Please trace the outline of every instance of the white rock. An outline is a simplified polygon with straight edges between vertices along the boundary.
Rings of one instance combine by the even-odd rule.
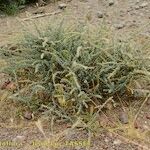
[[[109,0],[108,4],[109,2],[109,6],[115,5],[114,4],[114,0]]]
[[[59,4],[58,8],[59,6],[59,9],[64,9],[68,6],[66,5],[68,4],[63,3]]]
[[[103,12],[99,11],[97,13],[97,17],[99,18],[103,18],[104,16]]]
[[[15,142],[21,142],[25,141],[26,137],[25,139],[25,136],[21,136],[20,135],[16,136],[13,140]]]
[[[104,141],[107,143],[109,142],[109,141],[106,137]]]
[[[121,29],[125,27],[125,23],[123,22],[124,23],[119,23],[114,25],[115,28],[117,29]]]
[[[119,139],[115,139],[117,140],[114,140],[113,144],[116,145],[120,145],[122,143]]]
[[[140,7],[141,6],[137,5],[135,7],[136,10],[140,9]]]
[[[148,3],[147,2],[143,2],[140,6],[142,8],[149,6],[148,5]]]

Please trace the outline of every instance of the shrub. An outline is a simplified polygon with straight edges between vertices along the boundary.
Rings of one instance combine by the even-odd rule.
[[[12,15],[16,13],[19,9],[19,6],[23,4],[25,4],[26,1],[24,0],[0,0],[0,10],[8,14],[8,15]]]
[[[4,71],[10,74],[13,78],[17,86],[17,90],[13,98],[22,101],[29,107],[34,110],[44,111],[43,113],[55,118],[57,120],[64,120],[73,123],[79,118],[81,118],[86,122],[87,115],[92,120],[94,115],[96,115],[99,111],[100,106],[104,103],[111,97],[115,97],[116,94],[125,94],[128,89],[128,85],[132,84],[134,80],[143,79],[149,81],[150,74],[149,61],[142,53],[143,52],[135,49],[128,43],[118,41],[113,39],[105,27],[79,25],[69,26],[60,23],[60,25],[51,25],[44,31],[38,30],[38,35],[29,34],[25,35],[25,39],[20,43],[15,51],[10,50],[5,48],[1,48],[2,57],[6,59],[9,65]]]
[[[35,2],[37,0],[0,0],[0,10],[8,14],[8,15],[12,15],[19,11],[19,6],[22,5]]]

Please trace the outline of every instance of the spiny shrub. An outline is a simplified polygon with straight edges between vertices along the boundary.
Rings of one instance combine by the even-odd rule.
[[[99,107],[110,97],[114,97],[117,93],[122,94],[126,93],[129,84],[138,79],[146,79],[149,83],[150,71],[149,64],[150,64],[148,59],[142,55],[142,52],[132,48],[132,46],[128,43],[123,42],[123,43],[113,39],[105,27],[101,26],[94,26],[89,27],[85,25],[66,26],[62,23],[59,25],[50,25],[45,31],[37,30],[39,35],[33,35],[28,33],[15,51],[10,50],[5,48],[1,48],[1,55],[8,63],[8,67],[3,70],[12,76],[17,86],[17,90],[13,98],[23,102],[32,109],[41,111],[45,114],[52,116],[57,120],[65,120],[74,123],[79,117],[86,121],[88,115],[92,118],[95,113],[97,113]],[[93,109],[91,114],[91,108]]]

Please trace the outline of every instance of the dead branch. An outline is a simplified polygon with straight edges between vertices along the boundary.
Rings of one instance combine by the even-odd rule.
[[[27,21],[38,18],[48,16],[55,15],[61,13],[61,11],[59,10],[51,13],[46,13],[33,16],[26,18],[20,19],[23,21]]]

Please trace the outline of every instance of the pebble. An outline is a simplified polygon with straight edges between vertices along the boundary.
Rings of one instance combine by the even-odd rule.
[[[107,144],[109,142],[108,138],[105,138],[104,140]]]
[[[123,23],[117,23],[119,24],[115,24],[114,27],[117,29],[121,29],[125,27],[125,24]]]
[[[126,124],[128,123],[128,116],[126,112],[122,111],[121,113],[120,111],[119,118],[120,122],[121,120],[121,123]]]
[[[21,142],[25,141],[26,137],[25,139],[25,136],[17,136],[12,140],[15,142]]]
[[[141,6],[137,5],[135,7],[136,10],[140,9],[140,7]]]
[[[148,99],[146,104],[149,105],[150,105],[150,98]]]
[[[149,6],[148,5],[148,3],[147,2],[143,2],[140,6],[142,8]]]
[[[139,127],[138,123],[136,122],[134,122],[134,125],[135,129],[138,129]]]
[[[26,113],[25,111],[24,117],[25,119],[30,120],[32,119],[32,113],[27,111]]]
[[[148,114],[147,113],[146,118],[150,120],[150,115]]]
[[[109,0],[108,4],[109,2],[109,6],[115,5],[114,4],[114,0]]]
[[[117,140],[114,140],[113,144],[116,145],[120,145],[122,143],[119,139],[115,139]]]
[[[97,13],[97,17],[99,18],[103,18],[104,16],[103,12],[99,11]]]
[[[131,12],[133,9],[131,7],[127,9],[127,12]]]
[[[62,4],[59,4],[58,8],[61,9],[65,9],[67,6],[68,5],[64,3],[60,3]]]
[[[143,125],[143,129],[148,130],[149,130],[149,127],[147,125]]]

